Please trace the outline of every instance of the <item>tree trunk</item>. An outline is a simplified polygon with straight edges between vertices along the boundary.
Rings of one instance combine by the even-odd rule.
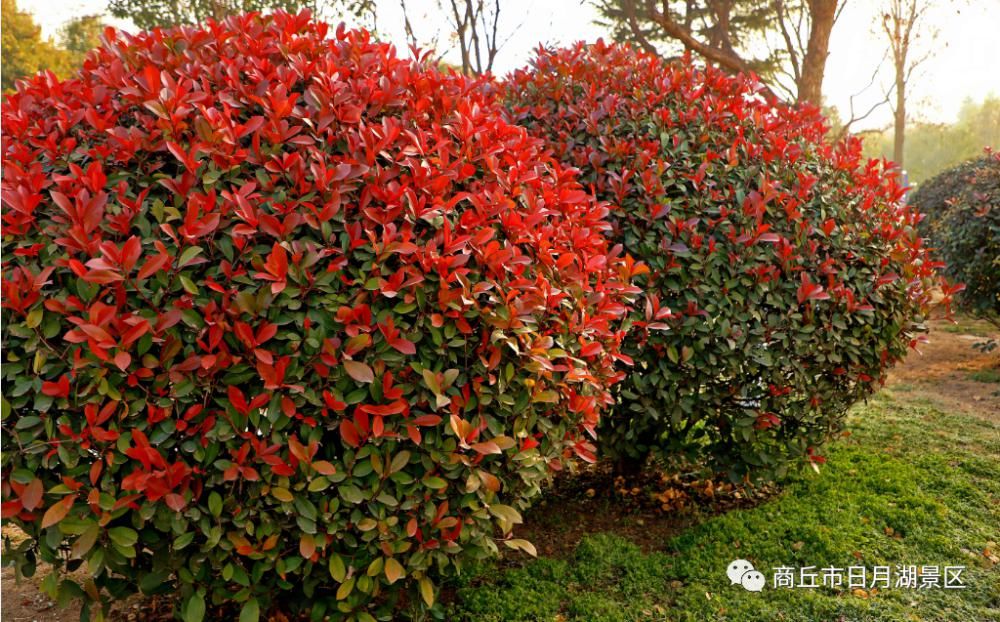
[[[837,11],[839,0],[808,0],[811,24],[807,46],[802,65],[802,71],[797,90],[797,102],[808,102],[818,106],[822,106],[822,88],[825,70],[825,66],[829,53],[829,42]]]
[[[896,82],[895,86],[896,96],[896,102],[894,124],[894,137],[893,160],[899,168],[901,175],[904,165],[904,148],[906,116],[906,86],[904,76],[905,67],[896,66]]]

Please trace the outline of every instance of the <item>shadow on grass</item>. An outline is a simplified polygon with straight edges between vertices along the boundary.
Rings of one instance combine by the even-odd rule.
[[[940,412],[926,403],[898,401],[885,392],[869,404],[853,410],[850,437],[829,446],[828,462],[820,476],[808,472],[786,486],[783,493],[752,508],[735,509],[719,515],[699,517],[678,529],[665,529],[662,547],[649,547],[649,541],[628,536],[635,526],[570,537],[578,546],[566,551],[554,545],[555,555],[504,569],[503,564],[477,568],[458,583],[448,619],[488,621],[578,621],[599,622],[651,620],[813,621],[1000,621],[1000,567],[995,566],[1000,529],[1000,429],[987,421]],[[964,589],[907,589],[850,590],[843,588],[777,589],[770,584],[775,567],[891,566],[894,572],[897,565],[965,566]],[[769,578],[763,593],[750,593],[726,579],[726,565],[736,557],[749,560]]]

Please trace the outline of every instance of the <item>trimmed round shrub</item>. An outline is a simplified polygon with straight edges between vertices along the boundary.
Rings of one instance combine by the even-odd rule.
[[[437,71],[427,59],[405,60],[364,32],[335,32],[303,15],[275,13],[130,35],[110,31],[76,78],[61,82],[48,73],[23,83],[3,104],[3,180],[3,517],[29,536],[4,554],[26,576],[42,560],[73,571],[86,563],[84,579],[46,579],[44,585],[61,600],[82,595],[91,614],[96,601],[135,592],[175,595],[180,619],[258,619],[271,605],[310,610],[312,619],[372,620],[404,602],[434,603],[436,576],[505,546],[533,550],[510,532],[545,478],[572,456],[593,457],[591,435],[610,396],[632,266],[608,246],[606,206],[595,202],[537,140],[509,123],[474,81]]]
[[[957,297],[963,309],[996,321],[1000,321],[1000,153],[987,152],[983,157],[965,163],[942,173],[922,184],[908,196],[909,202],[926,216],[921,223],[921,232],[927,235],[936,255],[945,263],[947,276],[965,285],[965,289]]]
[[[630,317],[632,329],[624,351],[636,362],[626,381],[617,386],[618,409],[601,430],[601,447],[625,471],[637,468],[651,451],[669,461],[698,462],[737,481],[780,480],[794,465],[822,462],[819,445],[842,429],[847,407],[876,390],[889,369],[916,342],[938,278],[916,229],[918,214],[900,201],[903,191],[884,163],[862,161],[859,140],[827,144],[824,119],[814,107],[794,108],[763,98],[757,81],[691,65],[690,59],[670,64],[628,48],[601,43],[539,53],[530,68],[514,73],[503,94],[513,119],[547,141],[559,159],[581,170],[581,180],[612,205],[613,239],[651,270],[639,282],[646,298]]]

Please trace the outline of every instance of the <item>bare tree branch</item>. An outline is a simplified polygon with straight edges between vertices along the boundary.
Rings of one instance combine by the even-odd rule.
[[[835,140],[839,140],[848,134],[852,125],[861,121],[867,118],[882,106],[887,105],[891,106],[891,101],[892,87],[888,88],[884,93],[882,99],[873,104],[870,108],[860,115],[856,115],[854,104],[855,97],[859,96],[870,88],[875,84],[884,64],[888,57],[888,50],[886,50],[872,74],[868,84],[863,88],[849,97],[850,118],[843,125],[835,137]]]
[[[625,16],[630,29],[635,39],[643,49],[645,51],[650,54],[659,55],[655,47],[650,42],[639,26],[635,8],[635,4],[630,0],[626,0],[623,5]]]
[[[674,21],[669,12],[661,12],[652,7],[652,3],[648,3],[647,17],[661,27],[667,35],[678,40],[688,49],[732,71],[749,73],[751,70],[742,59],[724,50],[713,47],[697,39],[689,28]],[[623,0],[623,4],[634,13],[634,0]]]
[[[406,0],[400,0],[400,5],[403,13],[404,23],[404,27],[407,39],[411,47],[417,47],[418,43],[413,30],[409,17],[406,4]]]
[[[780,30],[786,46],[789,56],[789,61],[792,67],[793,77],[796,84],[801,80],[801,71],[798,56],[798,50],[792,41],[786,22],[784,0],[775,0],[774,5]]]
[[[468,75],[477,75],[492,71],[498,53],[503,46],[524,23],[519,24],[504,40],[500,42],[500,22],[501,0],[449,0],[451,12],[451,23],[461,56],[462,72]]]

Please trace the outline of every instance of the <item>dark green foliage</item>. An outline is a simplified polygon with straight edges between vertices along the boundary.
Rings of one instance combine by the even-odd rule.
[[[1000,317],[1000,153],[988,153],[984,156],[965,163],[942,173],[921,185],[907,199],[927,217],[921,224],[921,232],[929,237],[929,242],[938,256],[947,265],[946,274],[954,280],[966,284],[959,299],[963,306],[971,312],[996,320]]]
[[[776,11],[772,0],[739,0],[727,2],[724,25],[719,18],[719,11],[711,3],[682,0],[672,0],[654,5],[657,12],[665,12],[677,23],[690,30],[696,38],[714,48],[737,53],[746,60],[747,64],[761,75],[770,76],[782,69],[783,55],[778,51],[760,48],[759,43],[763,35],[776,28]],[[684,48],[680,41],[669,36],[661,25],[652,20],[644,2],[632,0],[596,0],[594,4],[601,17],[601,23],[610,31],[615,41],[637,44],[641,41],[647,41],[669,53],[677,53]],[[634,21],[630,13],[630,4],[634,13]]]

